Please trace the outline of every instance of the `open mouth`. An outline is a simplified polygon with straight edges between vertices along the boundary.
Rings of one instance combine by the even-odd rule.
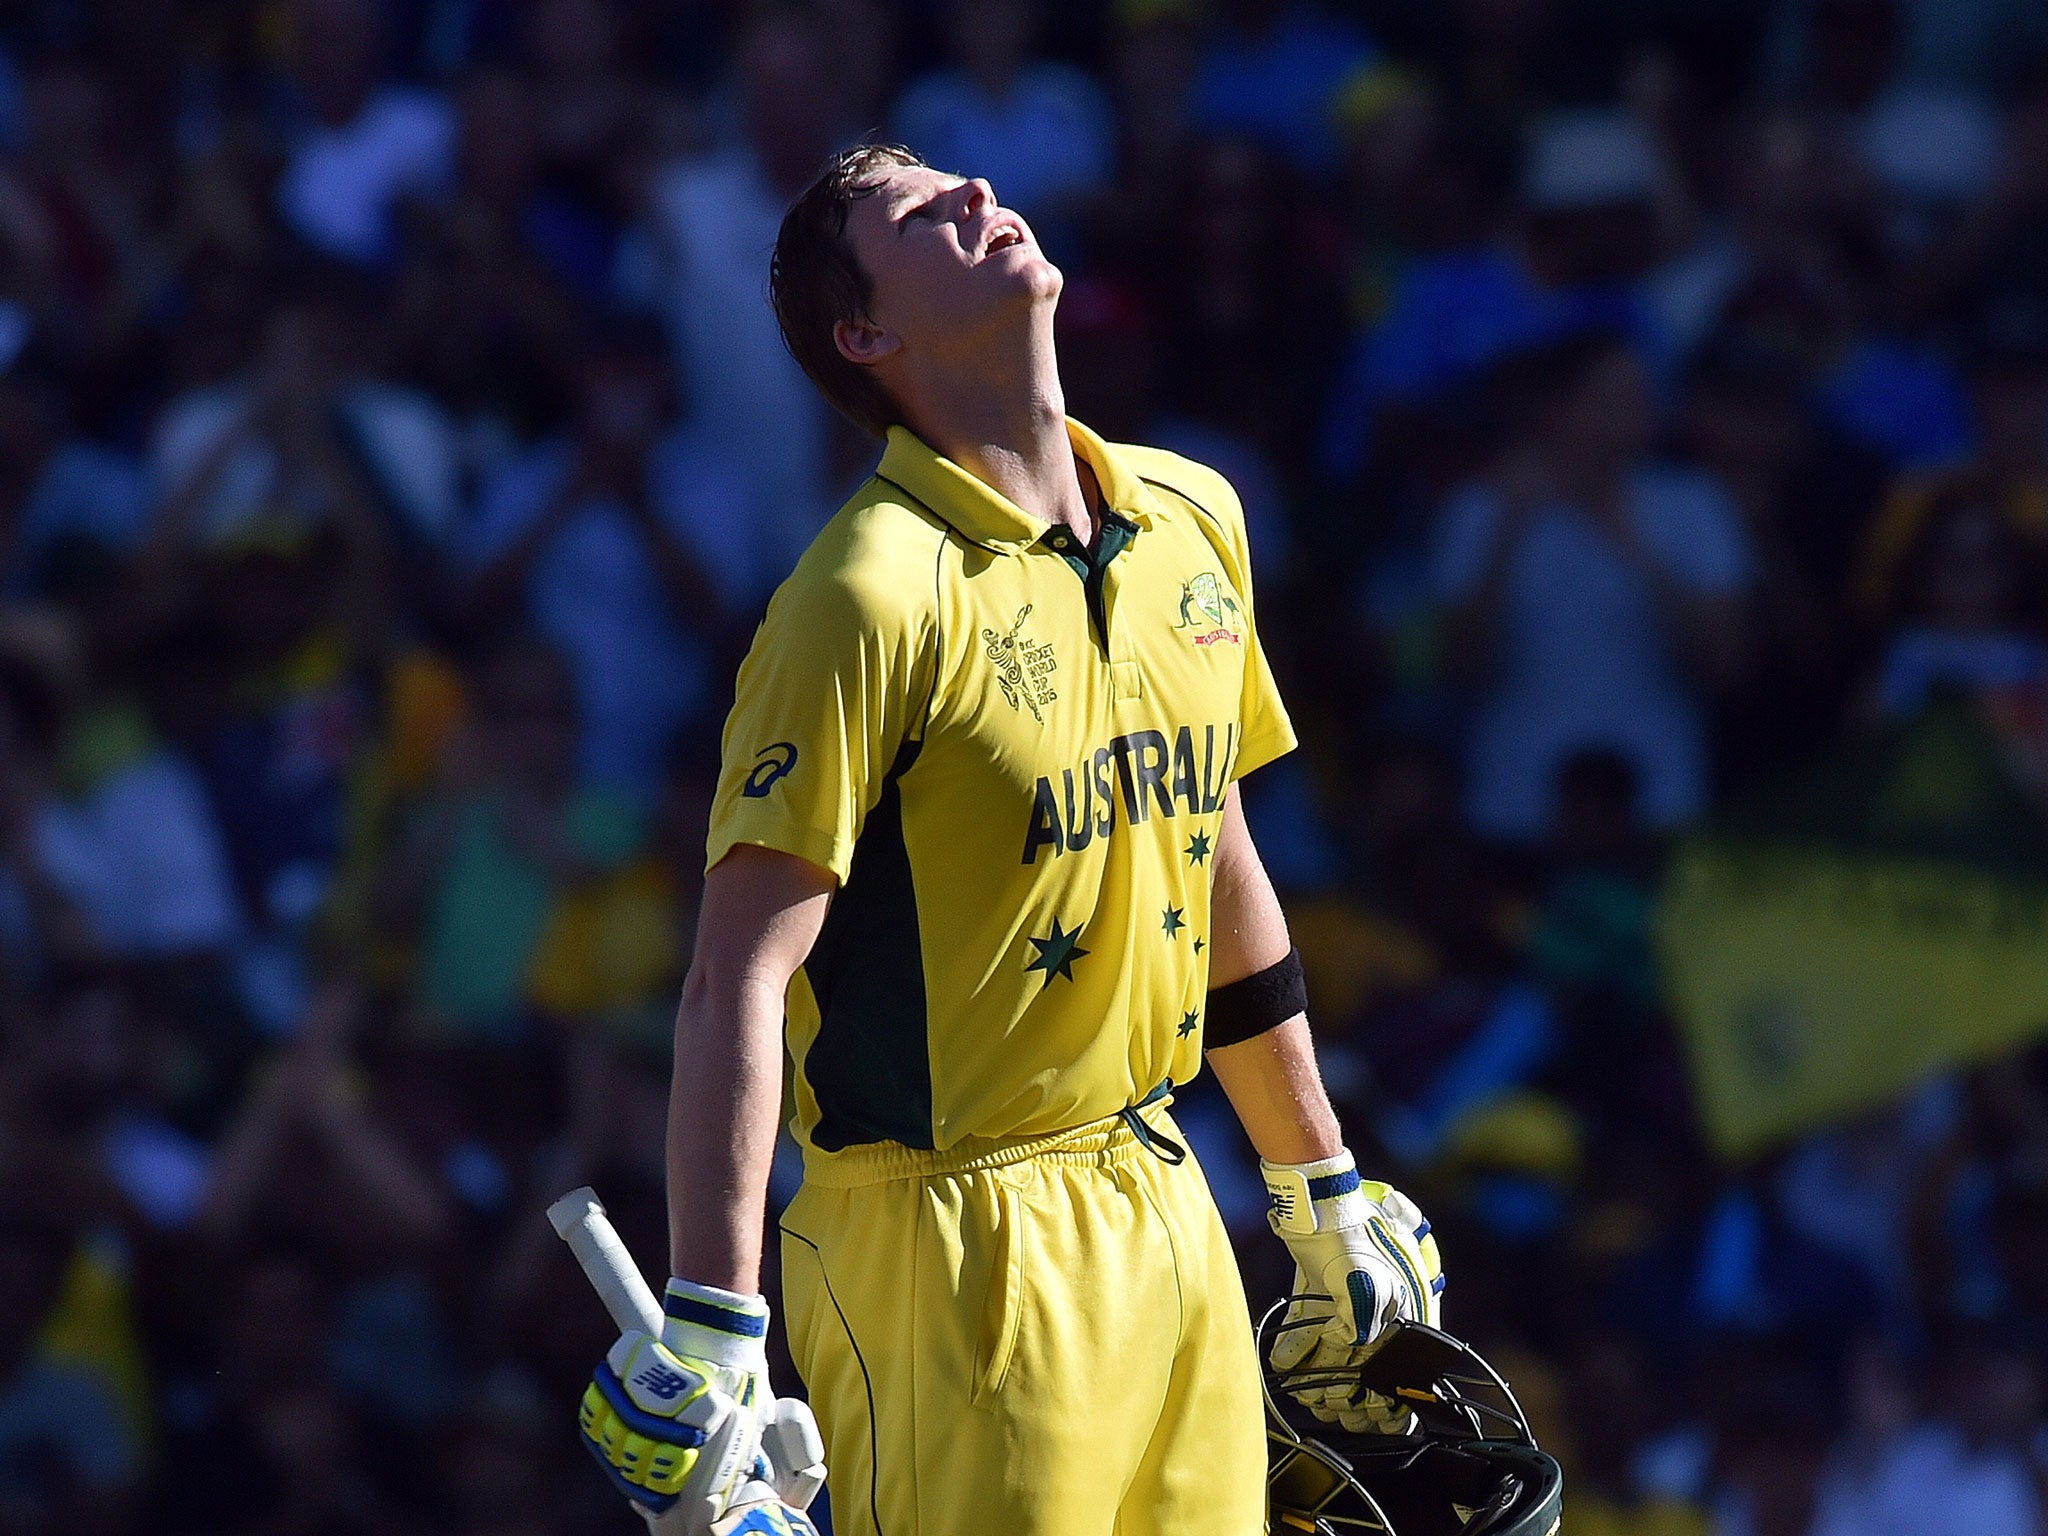
[[[1022,243],[1024,238],[1021,230],[1013,226],[1004,226],[993,233],[985,248],[984,257],[995,254],[1000,251]]]

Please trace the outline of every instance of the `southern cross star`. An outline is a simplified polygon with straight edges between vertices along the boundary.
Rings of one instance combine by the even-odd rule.
[[[1178,930],[1186,926],[1183,914],[1184,908],[1168,907],[1163,914],[1163,930],[1170,939],[1177,937]]]
[[[1177,1036],[1186,1037],[1194,1032],[1198,1023],[1198,1015],[1196,1011],[1191,1010],[1185,1013],[1177,1029]]]
[[[1192,864],[1201,865],[1211,854],[1211,842],[1207,833],[1199,830],[1194,833],[1188,846],[1184,851]]]
[[[1027,972],[1041,969],[1044,973],[1043,985],[1049,985],[1055,974],[1073,982],[1072,964],[1090,954],[1089,950],[1078,945],[1078,939],[1085,924],[1070,930],[1064,930],[1056,917],[1052,923],[1051,935],[1047,938],[1027,936],[1038,955],[1026,965]]]

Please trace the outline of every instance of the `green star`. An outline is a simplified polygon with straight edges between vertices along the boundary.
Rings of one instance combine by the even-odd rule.
[[[1199,955],[1205,946],[1205,942],[1202,938],[1198,937],[1193,940],[1193,949],[1195,954]]]
[[[1049,985],[1055,974],[1063,976],[1070,981],[1074,980],[1071,968],[1074,962],[1088,955],[1091,951],[1078,945],[1078,939],[1085,925],[1078,925],[1074,930],[1063,930],[1059,920],[1054,918],[1050,937],[1043,939],[1033,936],[1026,936],[1038,952],[1037,957],[1027,964],[1026,971],[1041,970],[1045,973],[1043,985]]]
[[[1183,915],[1184,908],[1168,907],[1163,914],[1163,929],[1169,939],[1176,938],[1179,930],[1186,926]]]
[[[1209,857],[1211,850],[1211,842],[1207,832],[1195,831],[1185,852],[1192,864],[1200,865]]]
[[[1191,1010],[1185,1013],[1177,1029],[1177,1036],[1186,1037],[1194,1032],[1198,1024],[1198,1012]]]

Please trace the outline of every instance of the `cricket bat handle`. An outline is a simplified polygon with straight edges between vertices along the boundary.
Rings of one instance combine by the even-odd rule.
[[[572,1251],[621,1333],[637,1330],[658,1340],[662,1336],[664,1312],[590,1187],[583,1186],[563,1196],[547,1209],[550,1223]],[[824,1481],[823,1452],[814,1423],[801,1404],[777,1402],[765,1406],[763,1442],[772,1464],[793,1469],[782,1474],[798,1511],[807,1506]],[[634,1505],[648,1522],[652,1536],[683,1529],[680,1515],[657,1516],[643,1506]],[[735,1501],[736,1506],[778,1496],[768,1483],[749,1482]]]
[[[639,1331],[659,1340],[663,1327],[663,1311],[591,1188],[585,1185],[563,1196],[548,1208],[547,1215],[555,1231],[569,1246],[620,1332]]]

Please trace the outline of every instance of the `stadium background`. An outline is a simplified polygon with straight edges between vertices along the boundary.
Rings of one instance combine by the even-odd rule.
[[[2044,1527],[2043,1335],[2048,1306],[2048,949],[2048,630],[2048,10],[2029,0],[807,0],[8,0],[0,31],[0,1531],[548,1536],[635,1529],[577,1448],[572,1404],[610,1329],[539,1213],[565,1187],[596,1182],[647,1265],[659,1266],[666,1050],[730,671],[769,589],[874,453],[828,417],[778,345],[761,289],[779,205],[832,146],[874,129],[994,182],[1069,273],[1059,326],[1070,408],[1106,434],[1168,445],[1224,468],[1247,502],[1265,631],[1305,748],[1250,782],[1250,815],[1310,963],[1317,1030],[1356,1145],[1432,1213],[1451,1267],[1445,1319],[1509,1370],[1570,1474],[1572,1536],[2038,1536]],[[1245,1149],[1201,1084],[1182,1102],[1260,1298],[1287,1280]]]

